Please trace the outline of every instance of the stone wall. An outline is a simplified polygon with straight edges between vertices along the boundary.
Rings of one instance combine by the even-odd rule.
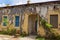
[[[25,6],[22,5],[22,6],[15,6],[15,7],[6,7],[6,8],[0,8],[0,27],[2,27],[0,28],[1,29],[1,28],[7,28],[7,27],[16,28],[20,30],[21,27],[23,28],[21,29],[22,31],[25,31],[26,33],[28,33],[28,15],[32,13],[32,14],[37,14],[46,20],[47,20],[49,24],[49,21],[50,19],[49,19],[49,14],[52,14],[53,12],[51,12],[51,11],[55,11],[53,10],[54,9],[54,6],[55,4],[42,4],[42,5],[38,4],[35,5],[34,3],[33,5],[27,5],[27,6],[26,5]],[[7,27],[5,27],[2,25],[3,23],[2,21],[3,21],[3,18],[2,19],[3,15],[7,15],[8,16],[8,19],[9,19],[8,22],[10,23],[8,25]],[[15,27],[15,25],[14,25],[14,20],[16,20],[14,18],[17,15],[20,17],[20,22],[19,22],[20,24],[19,24],[19,27]],[[40,33],[41,32],[40,29],[38,29],[40,32],[39,33],[42,34],[43,33],[43,34],[46,34],[44,33],[44,29],[42,27],[41,30],[43,30],[42,33]],[[57,7],[60,10],[60,5],[59,4],[56,5]],[[57,13],[59,14],[58,12],[54,12],[54,14]],[[40,28],[39,26],[38,28]],[[59,22],[60,25],[60,22]],[[51,11],[50,10],[51,10]],[[60,16],[59,16],[60,17]],[[59,19],[60,19],[60,18]],[[60,27],[60,26],[59,26]]]

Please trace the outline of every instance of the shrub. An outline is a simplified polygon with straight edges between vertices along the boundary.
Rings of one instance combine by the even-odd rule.
[[[4,30],[1,31],[0,34],[12,35],[15,35],[16,33],[16,29],[7,29],[6,31]]]
[[[46,40],[60,40],[60,35],[57,35],[57,36],[53,33],[49,35],[47,39],[46,37]]]
[[[36,40],[46,40],[43,38],[39,38]]]
[[[51,28],[52,26],[53,25],[47,23],[45,24],[47,28]]]
[[[48,23],[48,22],[41,18],[40,23],[41,21],[41,25],[45,28],[46,32],[47,35],[46,35],[45,39],[48,40],[60,40],[60,35],[58,35],[54,34],[54,30],[51,29],[52,25]],[[39,39],[37,40],[43,40],[40,38],[44,38],[42,37],[38,37],[40,36],[36,37]]]
[[[39,40],[45,40],[45,38],[40,36],[37,36],[36,39]]]
[[[24,32],[19,36],[24,37],[29,35],[25,33],[27,32]]]
[[[52,25],[48,23],[48,22],[43,19],[39,20],[41,21],[41,25],[45,27],[50,28],[52,27]]]
[[[46,22],[44,19],[41,19],[41,25],[45,26]]]
[[[12,29],[9,34],[11,35],[15,35],[16,33],[16,29]]]

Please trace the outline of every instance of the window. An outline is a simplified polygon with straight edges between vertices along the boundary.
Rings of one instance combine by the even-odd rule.
[[[15,25],[16,27],[19,26],[19,16],[15,16]]]
[[[58,26],[58,15],[50,15],[50,24],[54,27],[52,28],[57,28]]]
[[[7,16],[3,16],[3,26],[7,26],[8,23]]]

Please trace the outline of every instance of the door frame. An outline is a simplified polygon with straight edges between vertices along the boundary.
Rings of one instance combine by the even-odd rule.
[[[36,32],[36,34],[30,34],[30,32],[31,30],[29,30],[29,27],[31,29],[29,25],[29,19],[31,17],[32,20],[32,17],[31,16],[33,16],[33,15],[37,17],[37,15],[36,14],[33,14],[28,16],[28,33],[29,35],[36,35],[38,33]],[[38,28],[38,24],[36,29]],[[37,20],[37,23],[38,23],[38,20]],[[35,24],[34,24],[34,27],[35,27]],[[35,21],[36,21],[36,20]],[[35,22],[34,22],[35,23]],[[35,29],[35,28],[34,29]],[[37,30],[36,30],[37,31]]]

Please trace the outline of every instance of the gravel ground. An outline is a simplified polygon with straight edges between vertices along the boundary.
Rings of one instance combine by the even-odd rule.
[[[0,40],[35,40],[35,36],[34,36],[22,37],[14,38],[14,36],[4,35],[0,35]]]

